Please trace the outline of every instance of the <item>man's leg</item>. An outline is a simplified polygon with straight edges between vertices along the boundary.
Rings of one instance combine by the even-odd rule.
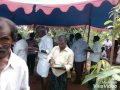
[[[48,84],[48,78],[46,77],[41,77],[41,86],[42,90],[47,90]]]
[[[85,61],[81,62],[80,63],[80,69],[79,67],[80,73],[80,84],[82,82],[82,78],[83,72]]]
[[[81,84],[82,80],[81,82],[83,71],[85,61],[81,62],[75,62],[75,68],[76,76],[75,83],[77,84]]]
[[[94,83],[95,85],[96,79],[92,79],[94,80],[91,80],[88,82],[90,87],[93,88]],[[96,65],[98,63],[91,61],[91,66]],[[93,70],[92,68],[90,71],[90,74]]]
[[[74,83],[79,84],[80,84],[80,62],[75,62],[75,69],[76,77]]]
[[[31,72],[29,73],[34,74],[35,61],[36,55],[37,54],[32,54],[31,57]]]
[[[31,70],[31,66],[30,62],[31,64],[30,55],[28,55],[27,58],[27,64],[29,72],[30,75]]]

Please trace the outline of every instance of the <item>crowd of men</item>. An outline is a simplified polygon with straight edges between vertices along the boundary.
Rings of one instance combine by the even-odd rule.
[[[17,29],[15,24],[11,21],[5,18],[0,17],[0,90],[28,90],[30,89],[29,84],[29,75],[33,75],[35,71],[38,73],[41,82],[42,90],[67,90],[67,77],[68,73],[66,72],[70,72],[74,66],[76,77],[74,83],[77,84],[81,84],[84,67],[86,60],[86,53],[89,52],[91,53],[90,56],[91,65],[95,65],[100,59],[102,55],[102,57],[108,57],[103,54],[107,52],[105,51],[110,48],[112,45],[106,49],[105,45],[104,43],[103,48],[99,42],[100,38],[99,36],[94,36],[93,39],[93,47],[90,48],[86,41],[83,40],[81,35],[80,33],[76,33],[75,35],[71,34],[70,37],[69,42],[68,39],[63,35],[59,36],[58,39],[58,44],[57,46],[53,46],[53,42],[52,37],[47,34],[46,29],[46,28],[42,26],[38,26],[36,29],[36,34],[40,37],[40,41],[38,43],[35,39],[35,33],[30,33],[30,38],[26,40],[22,38],[22,36],[21,35],[17,33]],[[35,61],[38,56],[38,61],[36,70],[35,70],[35,65]],[[48,82],[48,78],[50,72],[50,79]],[[107,42],[108,44],[108,39]]]

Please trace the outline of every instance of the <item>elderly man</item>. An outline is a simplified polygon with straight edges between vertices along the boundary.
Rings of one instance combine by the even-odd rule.
[[[0,17],[0,90],[29,90],[28,79],[28,69],[26,64],[24,60],[23,60],[17,56],[11,51],[11,47],[14,42],[17,31],[17,29],[14,23],[11,21],[7,19]]]
[[[36,31],[38,35],[41,39],[38,45],[39,47],[38,57],[39,59],[37,66],[37,72],[38,74],[41,78],[42,90],[46,90],[48,80],[47,82],[47,79],[48,75],[50,66],[47,60],[48,55],[51,51],[53,47],[53,41],[51,37],[46,34],[46,28],[44,27],[38,26],[36,29]]]
[[[55,46],[52,50],[48,57],[48,62],[49,60],[52,70],[50,84],[50,85],[49,89],[52,90],[67,90],[67,71],[71,71],[70,70],[73,66],[73,62],[74,56],[73,52],[67,45],[67,38],[66,40],[65,36],[59,36],[58,41],[58,45],[60,46]]]

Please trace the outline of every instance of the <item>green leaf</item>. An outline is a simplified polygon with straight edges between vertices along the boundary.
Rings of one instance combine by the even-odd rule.
[[[89,68],[93,69],[96,68],[96,65],[93,65]]]
[[[102,62],[101,61],[97,63],[97,73],[99,73],[101,68]]]
[[[120,22],[120,18],[119,18],[116,20]]]
[[[99,74],[95,77],[99,77],[99,79],[102,79],[113,75],[116,74],[120,73],[120,69],[112,69],[105,71],[101,71],[100,74]]]
[[[113,22],[112,20],[109,20],[105,22],[104,25],[107,25]]]
[[[99,74],[97,74],[93,73],[95,74],[90,74],[86,76],[85,77],[85,78],[82,83],[83,84],[84,84],[89,81],[95,78],[97,78],[95,77]]]
[[[120,75],[116,74],[111,76],[113,77],[113,79],[117,81],[120,81]]]

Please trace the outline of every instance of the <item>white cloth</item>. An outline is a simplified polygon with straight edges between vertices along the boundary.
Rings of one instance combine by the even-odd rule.
[[[18,41],[14,44],[13,51],[16,55],[20,57],[24,60],[25,60],[26,63],[27,61],[27,57],[28,49],[28,45],[26,41],[27,40],[22,39]]]
[[[95,42],[92,48],[92,49],[94,53],[91,53],[90,56],[90,60],[94,62],[98,62],[100,60],[101,54],[101,46],[99,42],[97,42],[99,41]]]
[[[51,51],[53,47],[53,41],[51,37],[47,35],[46,35],[42,37],[41,40],[38,45],[39,47],[38,58],[39,58],[37,66],[37,71],[38,75],[40,75],[42,77],[47,77],[48,75],[50,66],[48,61],[47,60],[48,55]],[[41,52],[41,50],[44,50],[48,53],[46,54]]]
[[[13,53],[12,54],[12,51],[9,59],[8,64],[5,68],[0,74],[0,90],[30,90],[28,83],[29,82],[28,79],[28,69],[26,64],[25,61],[20,58]]]
[[[103,52],[101,54],[101,58],[107,58],[107,54],[105,50],[103,50]]]
[[[120,64],[120,47],[117,53],[118,54],[116,59],[116,63]]]
[[[86,50],[88,46],[87,42],[86,42],[81,39],[80,39],[76,41],[75,42],[72,47],[72,49],[74,53],[75,58],[75,62],[82,62],[86,60],[86,51],[84,50]]]
[[[107,46],[108,50],[112,45],[112,41],[109,40],[107,41],[108,40],[104,41],[103,45],[106,46]]]

